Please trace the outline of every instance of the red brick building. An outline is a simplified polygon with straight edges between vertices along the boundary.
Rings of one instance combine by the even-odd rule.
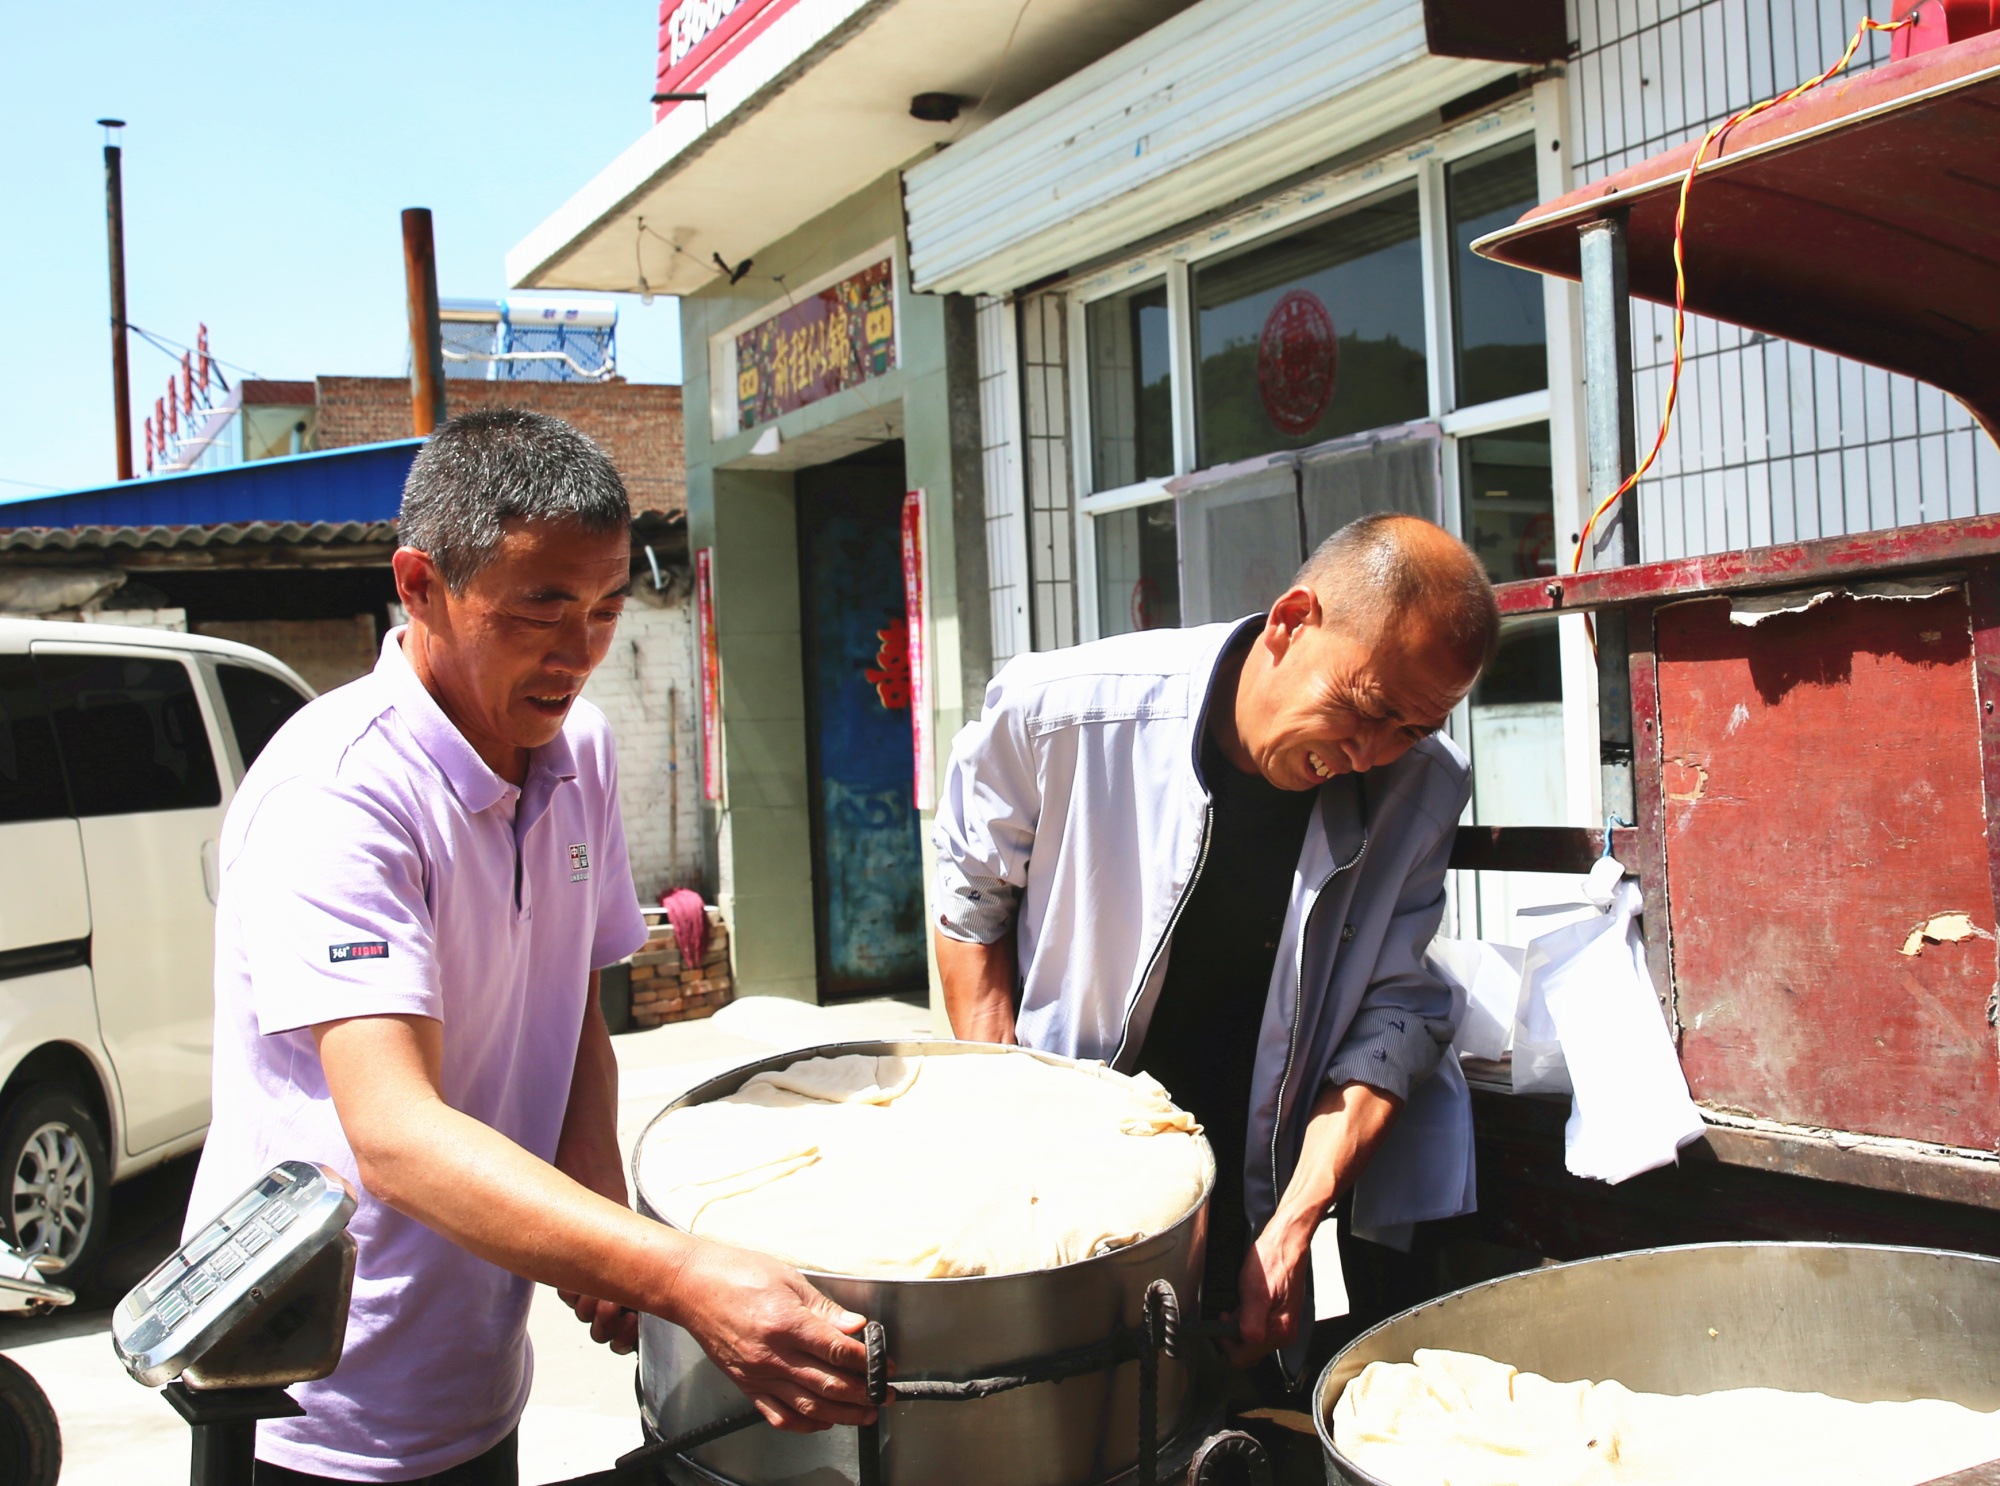
[[[454,377],[447,381],[447,412],[454,414],[482,407],[515,407],[559,417],[577,427],[609,454],[627,485],[635,510],[681,518],[686,510],[681,388],[676,385],[512,380],[490,381]],[[400,377],[320,376],[314,381],[316,413],[311,448],[325,450],[410,437],[412,424],[409,383]]]

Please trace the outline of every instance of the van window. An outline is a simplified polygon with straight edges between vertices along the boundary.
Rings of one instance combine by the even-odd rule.
[[[306,699],[281,679],[259,669],[221,662],[216,666],[224,699],[243,764],[246,771],[283,724],[305,704]]]
[[[0,822],[28,821],[69,815],[69,805],[53,733],[31,657],[24,655],[0,655]]]
[[[128,656],[42,655],[38,661],[78,816],[99,816],[214,806],[221,801],[214,761],[189,672],[179,660]]]

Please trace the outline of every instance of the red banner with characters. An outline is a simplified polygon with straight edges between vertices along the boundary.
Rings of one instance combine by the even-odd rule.
[[[655,89],[656,94],[699,92],[732,58],[795,4],[797,0],[661,0],[658,12],[659,23]],[[656,102],[656,122],[678,106],[674,101]]]
[[[718,801],[722,798],[721,775],[719,697],[719,666],[714,615],[712,565],[712,548],[701,548],[695,553],[696,611],[703,753],[702,774],[705,800]]]
[[[934,774],[930,764],[930,725],[927,665],[928,627],[926,564],[924,545],[924,490],[908,491],[902,507],[902,553],[906,608],[908,688],[912,733],[915,805],[919,811],[936,808]]]

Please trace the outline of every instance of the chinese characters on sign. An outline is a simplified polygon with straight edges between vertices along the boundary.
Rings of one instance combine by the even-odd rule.
[[[924,552],[924,492],[920,489],[906,493],[901,516],[903,570],[906,607],[909,702],[911,716],[916,807],[921,811],[936,808],[933,774],[930,765],[930,727],[926,665],[927,622],[926,566]]]
[[[711,548],[701,548],[695,554],[697,639],[700,683],[704,799],[718,801],[722,798],[719,736],[719,664],[715,630]]]
[[[887,258],[782,310],[736,337],[739,429],[747,429],[886,373],[895,366],[894,285],[892,263]]]

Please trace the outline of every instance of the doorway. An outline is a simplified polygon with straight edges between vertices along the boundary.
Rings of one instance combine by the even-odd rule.
[[[919,817],[914,802],[909,672],[901,548],[901,509],[904,493],[903,446],[898,440],[834,462],[797,471],[796,489],[818,979],[821,999],[922,991],[927,978]]]

